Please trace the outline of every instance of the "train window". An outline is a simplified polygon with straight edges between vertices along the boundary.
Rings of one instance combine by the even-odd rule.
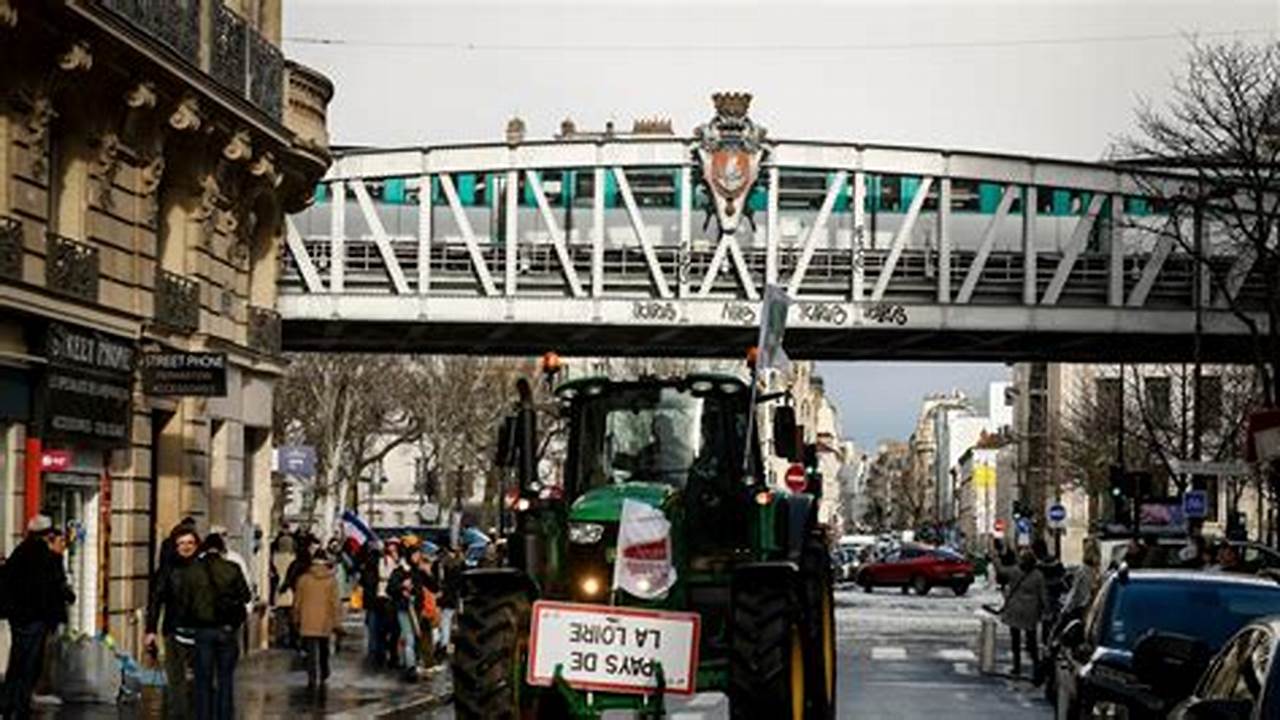
[[[951,211],[956,212],[976,212],[980,210],[980,199],[978,189],[979,185],[976,181],[956,179],[952,181],[951,196]]]

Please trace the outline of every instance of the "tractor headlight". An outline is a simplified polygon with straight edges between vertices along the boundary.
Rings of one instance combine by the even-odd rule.
[[[603,538],[604,532],[604,526],[596,523],[573,523],[569,525],[569,538],[572,543],[577,544],[593,544],[598,542]]]

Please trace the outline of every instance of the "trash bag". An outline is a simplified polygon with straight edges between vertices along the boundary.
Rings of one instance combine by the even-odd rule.
[[[120,695],[123,675],[121,662],[112,649],[102,639],[81,635],[61,635],[56,640],[53,654],[55,659],[52,686],[53,692],[65,702],[116,704]]]

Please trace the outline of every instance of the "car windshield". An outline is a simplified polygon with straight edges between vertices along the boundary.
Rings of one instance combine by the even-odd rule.
[[[1202,640],[1215,650],[1223,645],[1233,634],[1250,621],[1261,616],[1280,613],[1280,587],[1261,586],[1227,582],[1162,580],[1114,583],[1109,620],[1103,626],[1102,644],[1109,647],[1131,650],[1138,639],[1152,630],[1189,636]]]
[[[740,464],[746,427],[744,387],[735,383],[719,383],[707,390],[695,382],[690,390],[671,386],[619,388],[582,400],[575,444],[580,475],[586,487],[637,481],[662,483],[683,486],[692,475],[713,476],[727,470],[735,457]]]

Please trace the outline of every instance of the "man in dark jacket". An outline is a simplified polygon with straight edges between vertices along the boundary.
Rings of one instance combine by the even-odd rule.
[[[38,515],[28,522],[26,538],[14,551],[4,566],[4,580],[0,584],[0,600],[8,617],[12,635],[12,641],[6,679],[0,698],[0,711],[10,720],[25,720],[31,716],[30,703],[33,691],[42,669],[44,648],[49,634],[68,619],[67,606],[76,600],[68,585],[62,559],[66,539],[53,526],[49,516]]]
[[[183,615],[190,618],[194,627],[195,645],[195,719],[200,720],[234,720],[234,673],[239,654],[237,632],[245,620],[246,606],[251,597],[247,582],[238,566],[225,558],[226,550],[225,542],[219,534],[210,534],[205,538],[202,555],[186,571],[191,592],[185,594]]]
[[[167,718],[190,718],[190,690],[187,680],[187,669],[191,666],[195,643],[193,619],[188,615],[189,596],[192,591],[190,574],[200,543],[199,538],[193,526],[180,523],[172,531],[169,538],[174,551],[166,558],[162,551],[161,563],[153,578],[146,615],[144,645],[153,654],[158,651],[156,632],[159,626],[164,636],[164,666],[167,682],[165,707]],[[159,622],[163,612],[163,623]]]

